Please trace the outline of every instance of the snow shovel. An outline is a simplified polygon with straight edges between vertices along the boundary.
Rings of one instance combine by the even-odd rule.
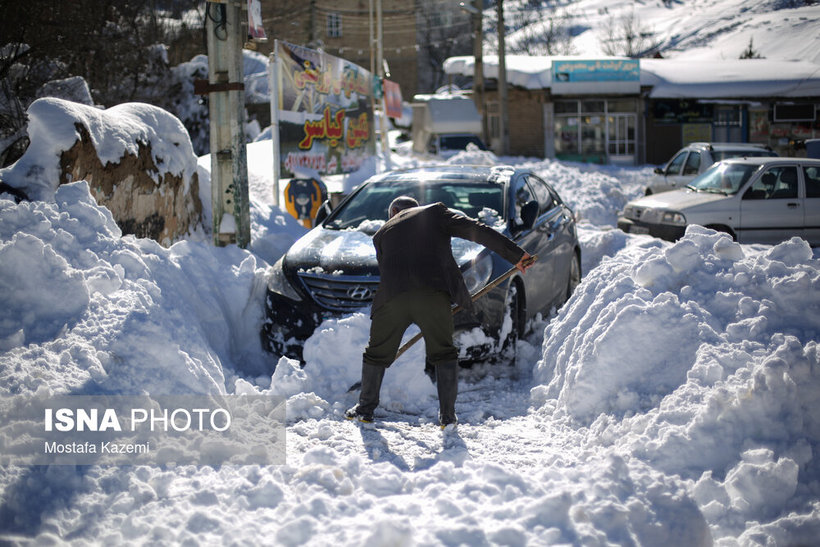
[[[517,269],[514,265],[513,267],[478,291],[471,295],[471,301],[474,302],[491,291],[512,276]],[[422,333],[421,331],[399,348],[396,354],[394,361],[406,352],[411,347],[422,338]],[[533,255],[524,261],[523,265],[526,267],[537,261],[538,255]],[[347,391],[350,392],[357,390],[362,386],[360,381],[353,384]],[[459,305],[454,305],[452,309],[453,316],[464,308]]]

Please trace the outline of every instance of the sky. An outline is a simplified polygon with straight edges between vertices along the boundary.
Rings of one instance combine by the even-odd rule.
[[[820,534],[820,349],[820,253],[797,238],[772,246],[735,244],[728,236],[693,226],[676,244],[615,230],[618,211],[641,192],[652,167],[595,166],[467,151],[448,160],[453,163],[508,163],[532,169],[551,184],[577,214],[584,279],[567,305],[536,321],[529,336],[519,342],[516,362],[461,371],[457,430],[443,432],[437,427],[435,390],[423,372],[423,346],[418,344],[387,371],[375,426],[345,421],[341,413],[356,401],[346,388],[357,379],[369,325],[368,310],[325,321],[305,344],[305,365],[263,352],[259,338],[268,268],[306,229],[273,205],[269,140],[248,146],[252,225],[251,249],[214,248],[202,232],[168,246],[122,234],[108,211],[97,205],[85,181],[44,188],[42,176],[30,180],[45,198],[20,204],[0,195],[0,419],[0,540],[18,543],[99,544],[438,545],[790,545],[815,543]],[[15,412],[20,397],[44,402],[59,395],[118,396],[152,394],[278,397],[287,401],[285,463],[236,465],[17,465],[31,426]],[[141,125],[156,112],[133,106],[93,117],[105,153],[114,156],[133,145],[129,133],[149,138],[168,172],[199,177],[200,195],[209,204],[209,161],[181,151]],[[34,146],[24,165],[1,174],[18,180],[53,169],[63,142],[57,130],[50,141]],[[34,126],[61,128],[66,112],[82,118],[91,114],[73,106],[42,102],[34,111]],[[420,165],[427,159],[398,153],[391,158],[394,166]],[[173,123],[156,120],[149,125],[172,133]]]

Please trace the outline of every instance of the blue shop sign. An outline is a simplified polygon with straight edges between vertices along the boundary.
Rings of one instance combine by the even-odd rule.
[[[640,82],[640,67],[639,60],[627,59],[609,59],[607,60],[575,60],[553,61],[553,82],[569,83],[578,82]]]

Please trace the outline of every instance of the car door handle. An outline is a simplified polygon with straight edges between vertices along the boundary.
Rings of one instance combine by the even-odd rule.
[[[787,203],[787,205],[788,208],[793,209],[799,207],[799,203],[791,202]]]

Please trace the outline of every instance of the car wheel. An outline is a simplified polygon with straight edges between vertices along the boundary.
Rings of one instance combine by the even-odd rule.
[[[510,330],[504,336],[500,353],[501,357],[513,364],[515,363],[517,348],[517,343],[520,337],[522,328],[521,307],[521,300],[517,283],[513,282],[510,286],[505,303],[504,320],[505,325],[508,317],[511,319]]]
[[[707,228],[723,233],[729,234],[736,243],[737,237],[735,233],[729,227],[722,225],[708,225]]]

